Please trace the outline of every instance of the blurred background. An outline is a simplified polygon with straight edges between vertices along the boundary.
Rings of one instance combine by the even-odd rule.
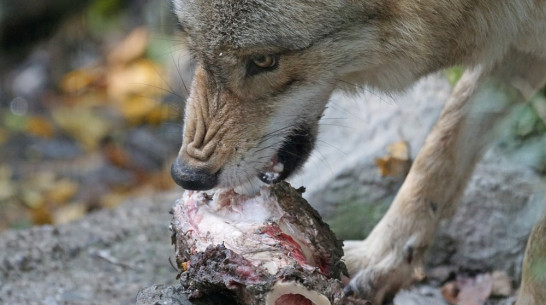
[[[170,178],[170,164],[178,150],[181,140],[181,118],[188,80],[181,81],[187,69],[176,38],[177,22],[172,14],[169,1],[131,0],[0,0],[0,232],[9,228],[19,229],[35,225],[64,223],[81,217],[92,211],[115,207],[129,197],[157,192],[175,187]]]

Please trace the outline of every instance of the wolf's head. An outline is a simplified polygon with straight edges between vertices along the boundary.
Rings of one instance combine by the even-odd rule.
[[[271,183],[286,178],[302,165],[314,147],[319,121],[331,92],[339,84],[338,79],[360,69],[356,59],[363,50],[370,52],[370,46],[354,44],[365,36],[375,36],[374,31],[363,31],[361,26],[373,18],[362,17],[361,10],[349,10],[346,1],[318,0],[312,1],[257,0],[174,0],[174,5],[187,45],[196,65],[191,91],[186,105],[183,143],[178,157],[172,167],[172,176],[177,183],[187,189],[204,190],[216,187],[232,187],[251,182],[257,177],[264,182]],[[372,17],[373,9],[367,9]]]

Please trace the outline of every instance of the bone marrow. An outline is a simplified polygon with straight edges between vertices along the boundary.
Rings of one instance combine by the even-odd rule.
[[[342,244],[316,212],[302,197],[300,191],[293,189],[288,183],[282,182],[261,189],[257,196],[240,195],[231,190],[219,190],[212,193],[186,191],[173,208],[172,230],[177,262],[182,270],[180,276],[183,287],[194,299],[210,294],[223,294],[232,304],[257,305],[314,305],[365,304],[344,298],[341,275],[347,273],[341,258],[343,254]]]

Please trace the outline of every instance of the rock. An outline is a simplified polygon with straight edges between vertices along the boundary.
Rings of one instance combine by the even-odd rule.
[[[0,304],[80,304],[84,305],[105,304],[134,304],[138,290],[156,283],[174,283],[177,272],[169,265],[168,258],[173,255],[168,226],[171,217],[168,213],[173,202],[180,194],[170,193],[162,195],[129,201],[115,210],[104,210],[90,215],[80,221],[56,227],[47,226],[37,227],[22,231],[7,231],[0,236]]]
[[[410,290],[402,291],[397,294],[393,301],[394,305],[450,305],[442,298],[440,289],[429,286],[422,286],[420,287],[416,287]]]
[[[223,305],[213,298],[202,298],[194,300],[189,300],[188,295],[184,293],[179,285],[167,286],[169,285],[153,285],[142,290],[137,294],[136,305],[154,305],[158,304],[165,305]]]

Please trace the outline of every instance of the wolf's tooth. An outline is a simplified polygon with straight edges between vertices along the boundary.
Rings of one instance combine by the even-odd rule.
[[[273,166],[273,171],[277,173],[281,173],[284,169],[284,164],[279,162],[280,163],[275,164],[274,168]]]

